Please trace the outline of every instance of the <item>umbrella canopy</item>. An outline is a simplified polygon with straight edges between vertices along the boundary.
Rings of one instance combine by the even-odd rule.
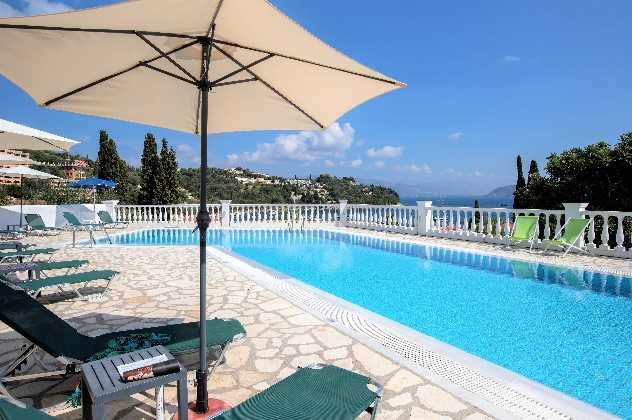
[[[0,72],[24,90],[41,106],[85,114],[108,117],[200,134],[200,207],[197,220],[200,235],[200,343],[206,343],[206,235],[210,220],[207,205],[207,134],[234,131],[285,129],[324,129],[353,107],[376,96],[400,88],[403,84],[361,64],[330,47],[302,28],[265,0],[136,0],[104,7],[44,16],[0,19]],[[196,409],[200,413],[208,410],[206,346],[200,344],[200,366],[196,373],[197,391]]]
[[[22,178],[37,179],[52,179],[56,178],[58,179],[60,178],[51,174],[33,169],[23,166],[17,166],[19,167],[0,168],[0,174],[7,176],[18,176]]]
[[[23,166],[17,166],[19,167],[0,168],[0,175],[9,176],[13,176],[20,177],[20,185],[21,191],[20,204],[20,208],[19,225],[22,226],[23,212],[23,178],[36,179],[59,179],[59,177],[53,175],[48,173],[36,170]]]
[[[28,158],[23,157],[8,153],[0,152],[0,165],[19,165],[17,164],[26,165],[34,165],[38,164],[37,162],[32,160]]]
[[[98,178],[94,177],[90,177],[85,179],[79,180],[68,184],[69,187],[74,188],[90,188],[94,189],[107,188],[116,188],[116,182],[108,180]]]
[[[2,119],[0,119],[0,148],[13,149],[45,150],[60,151],[67,151],[73,146],[80,142],[72,140],[13,122]]]
[[[342,114],[369,99],[404,85],[355,61],[330,47],[302,28],[265,0],[137,0],[97,8],[43,16],[0,19],[0,57],[0,72],[23,89],[41,106],[80,113],[109,117],[194,133],[201,132],[199,77],[202,61],[202,40],[214,30],[208,77],[213,91],[209,98],[208,133],[235,131],[280,129],[320,129],[329,126]]]

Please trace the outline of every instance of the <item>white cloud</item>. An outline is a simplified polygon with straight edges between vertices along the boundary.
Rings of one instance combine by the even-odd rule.
[[[474,169],[473,174],[475,177],[479,177],[483,176],[483,173],[477,170],[475,170]]]
[[[358,167],[362,165],[363,161],[360,159],[357,159],[353,160],[348,164],[352,167]]]
[[[508,63],[511,62],[517,62],[521,61],[521,58],[517,56],[511,55],[506,55],[499,60],[502,62]]]
[[[189,167],[193,165],[198,166],[200,163],[200,156],[198,151],[192,146],[188,144],[178,144],[175,148],[177,157],[179,162],[179,165],[183,167]]]
[[[402,172],[416,173],[423,173],[428,174],[432,172],[431,167],[427,164],[419,164],[421,165],[414,164],[411,164],[407,165],[401,165],[396,167],[396,169]]]
[[[458,141],[462,139],[464,135],[464,133],[460,131],[458,131],[453,133],[452,132],[449,136],[448,134],[448,139],[454,141]]]
[[[237,155],[230,155],[234,161],[268,163],[284,161],[292,161],[311,162],[326,158],[337,157],[342,157],[354,142],[355,129],[348,123],[342,125],[335,123],[323,131],[304,131],[296,134],[280,135],[271,143],[264,143],[258,144],[256,150],[252,152],[244,152]]]
[[[328,159],[324,161],[324,165],[329,168],[334,167],[336,164],[332,161]]]
[[[13,7],[4,1],[0,1],[0,16],[38,15],[64,12],[74,10],[69,6],[61,2],[58,2],[46,0],[24,0],[24,6],[19,9]]]
[[[384,161],[375,161],[373,165],[376,168],[384,168],[385,164]]]
[[[388,145],[378,149],[374,148],[369,148],[366,153],[366,155],[372,158],[389,159],[397,157],[402,155],[403,150],[403,146],[399,146],[397,147]]]

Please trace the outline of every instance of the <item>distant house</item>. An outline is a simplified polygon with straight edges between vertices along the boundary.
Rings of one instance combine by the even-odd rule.
[[[30,159],[30,154],[25,152],[7,149],[0,149],[0,167],[4,168],[24,166],[29,167],[38,163]],[[13,184],[20,184],[20,178],[13,176],[0,176],[0,184],[4,185]]]

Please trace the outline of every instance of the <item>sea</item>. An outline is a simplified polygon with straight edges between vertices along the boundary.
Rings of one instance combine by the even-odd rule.
[[[483,208],[500,208],[498,207],[510,208],[513,203],[513,197],[500,197],[478,196],[423,196],[421,197],[401,197],[401,204],[406,205],[415,205],[417,201],[432,201],[434,206],[457,207],[474,207],[476,199],[479,201],[479,206]]]

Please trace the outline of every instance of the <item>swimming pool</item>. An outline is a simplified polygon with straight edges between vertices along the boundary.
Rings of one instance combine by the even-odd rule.
[[[632,419],[632,278],[556,266],[533,263],[474,253],[326,231],[238,230],[223,231],[213,230],[209,232],[208,244],[229,248],[234,252],[437,339],[622,417]],[[113,243],[120,245],[196,245],[198,234],[184,229],[152,229],[112,236]]]

